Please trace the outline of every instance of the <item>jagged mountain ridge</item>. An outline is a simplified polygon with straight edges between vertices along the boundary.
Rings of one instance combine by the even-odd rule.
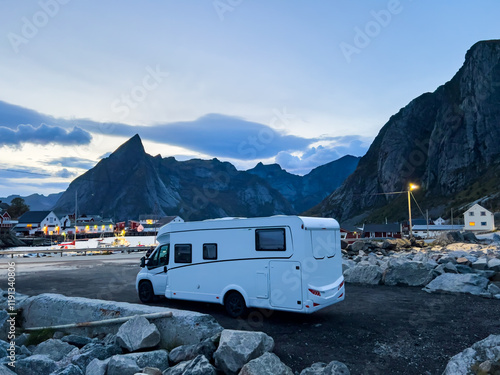
[[[62,196],[63,192],[58,193],[50,194],[46,196],[39,194],[32,194],[28,196],[23,197],[19,195],[9,195],[8,197],[0,198],[0,202],[1,201],[5,203],[10,204],[14,198],[23,198],[25,202],[30,208],[30,210],[37,211],[42,211],[51,210],[57,202],[60,197]]]
[[[280,192],[292,205],[296,212],[303,212],[320,202],[341,185],[344,180],[355,170],[360,158],[351,155],[347,155],[339,159],[317,167],[307,174],[303,176],[292,174],[282,169],[279,164],[275,164],[265,165],[259,162],[254,168],[246,171],[264,179],[274,188]]]
[[[463,66],[451,80],[432,93],[426,93],[415,99],[388,120],[373,142],[366,155],[362,157],[355,172],[347,178],[343,185],[317,206],[310,210],[309,214],[335,217],[342,221],[349,220],[359,221],[386,212],[392,204],[401,204],[402,199],[386,193],[406,190],[409,182],[420,184],[419,198],[423,206],[447,208],[480,198],[494,195],[498,192],[500,153],[498,142],[500,134],[500,40],[477,42],[467,53]],[[498,201],[489,200],[492,209],[498,208]]]
[[[178,214],[186,220],[196,220],[228,216],[266,216],[278,214],[294,214],[298,212],[292,205],[268,180],[252,173],[237,170],[231,163],[221,162],[217,159],[207,160],[194,159],[186,161],[178,161],[171,157],[163,158],[159,155],[154,157],[146,153],[139,135],[135,135],[108,157],[102,160],[93,168],[74,180],[63,194],[53,209],[57,212],[63,213],[74,212],[76,194],[79,212],[96,214],[121,220],[136,218],[141,214],[154,213],[161,215]],[[266,171],[268,166],[258,165],[256,169],[262,168]],[[330,174],[335,172],[329,167]],[[331,189],[326,187],[325,192]]]

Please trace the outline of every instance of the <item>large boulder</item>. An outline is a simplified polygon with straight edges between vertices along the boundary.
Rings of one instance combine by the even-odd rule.
[[[117,334],[117,343],[123,348],[131,352],[142,349],[155,347],[160,343],[160,333],[154,324],[148,322],[146,318],[139,316],[135,316],[135,317],[121,325]]]
[[[70,364],[69,366],[62,368],[52,373],[51,375],[84,375],[84,373],[78,366]]]
[[[137,373],[141,372],[141,369],[134,360],[123,355],[117,355],[112,357],[109,361],[106,374],[109,375],[133,375]]]
[[[107,369],[108,364],[110,360],[110,358],[108,358],[104,360],[100,360],[96,358],[95,358],[87,365],[85,375],[106,375]]]
[[[106,345],[99,343],[91,343],[81,348],[81,354],[76,355],[72,358],[71,363],[76,365],[85,371],[86,368],[91,361],[95,359],[104,360],[115,355],[122,353],[122,349],[116,345]]]
[[[409,261],[400,263],[396,262],[391,262],[385,272],[384,277],[384,283],[388,285],[424,286],[433,279],[433,271],[434,267],[428,263]]]
[[[7,340],[10,328],[10,324],[9,319],[10,317],[7,311],[3,310],[0,310],[0,340]]]
[[[169,356],[169,360],[173,363],[179,363],[185,361],[191,360],[199,355],[203,355],[209,360],[213,360],[213,355],[217,348],[213,338],[209,338],[196,345],[186,345],[180,346],[170,351]]]
[[[24,328],[33,327],[48,326],[86,322],[138,315],[171,311],[174,315],[170,318],[160,318],[150,319],[151,323],[155,324],[161,335],[160,347],[170,349],[180,345],[195,344],[222,331],[222,328],[212,316],[195,312],[179,310],[161,307],[76,297],[68,297],[56,294],[42,294],[26,299],[19,307],[23,309]],[[68,333],[78,334],[91,337],[101,333],[117,333],[120,323],[99,326],[82,328],[82,327],[67,329]]]
[[[162,371],[166,370],[169,366],[169,355],[168,351],[164,350],[154,350],[156,351],[143,352],[131,353],[119,356],[132,360],[136,363],[139,368],[151,367],[160,369]]]
[[[462,352],[452,357],[448,363],[443,374],[444,375],[466,375],[474,373],[481,373],[488,374],[488,371],[482,372],[477,371],[477,368],[489,360],[492,364],[496,361],[497,365],[500,360],[500,335],[491,335],[486,338],[472,345],[472,347],[466,349]]]
[[[365,242],[363,241],[355,241],[355,242],[351,244],[351,250],[356,253],[357,253],[362,250],[363,250],[365,246]]]
[[[16,373],[12,371],[6,366],[2,364],[0,364],[0,375],[16,375]]]
[[[274,347],[274,340],[269,336],[262,332],[252,332],[232,330],[223,330],[220,339],[219,346],[214,355],[215,362],[216,366],[226,374],[237,374],[244,365],[251,360],[261,356],[266,352],[272,351]]]
[[[282,363],[280,359],[276,355],[272,353],[266,352],[261,356],[248,362],[248,363],[244,365],[239,374],[240,375],[294,375],[293,371],[289,367]]]
[[[42,375],[48,375],[57,370],[57,363],[45,355],[34,355],[17,361],[16,366],[16,373],[19,375],[35,375],[33,374]]]
[[[33,352],[34,355],[45,355],[51,359],[55,361],[59,361],[62,359],[74,349],[77,348],[76,347],[60,340],[53,339],[49,339],[41,343],[37,346]]]
[[[346,282],[351,283],[377,285],[381,283],[383,272],[380,266],[374,265],[369,265],[360,264],[348,269],[344,273],[344,278]]]
[[[496,258],[493,258],[488,261],[488,268],[491,270],[498,272],[500,272],[500,259]]]
[[[346,365],[341,362],[333,361],[328,364],[320,362],[312,364],[314,365],[305,369],[299,375],[350,375],[350,372]]]
[[[423,288],[426,292],[445,292],[466,293],[475,295],[479,295],[486,293],[489,280],[477,274],[455,274],[447,273],[437,277]]]
[[[217,371],[203,355],[199,355],[192,360],[182,362],[171,368],[163,372],[163,375],[216,375]]]

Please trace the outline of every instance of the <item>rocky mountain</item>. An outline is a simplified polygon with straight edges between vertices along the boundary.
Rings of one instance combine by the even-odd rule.
[[[453,78],[434,92],[421,95],[403,108],[385,124],[364,157],[362,157],[355,172],[347,178],[343,185],[317,206],[310,210],[309,214],[335,217],[343,221],[379,220],[388,216],[390,221],[405,218],[406,194],[392,194],[407,190],[410,183],[421,185],[416,196],[421,206],[443,212],[454,207],[459,207],[476,200],[482,200],[486,207],[494,210],[499,208],[498,187],[500,180],[500,148],[498,144],[500,137],[500,40],[477,42],[467,53],[463,66]]]
[[[397,220],[406,217],[405,207],[406,199],[405,194],[391,194],[407,190],[410,182],[421,186],[416,196],[421,207],[443,212],[477,200],[482,201],[486,207],[495,210],[500,207],[498,188],[500,181],[500,147],[498,143],[500,136],[500,40],[477,42],[467,53],[464,64],[452,79],[432,93],[426,93],[415,99],[403,108],[384,125],[365,156],[361,159],[355,172],[347,178],[343,185],[308,213],[323,216],[332,216],[342,221],[379,220],[389,215],[389,220]]]
[[[50,194],[46,196],[39,194],[32,194],[28,196],[11,195],[4,198],[0,198],[0,201],[10,204],[13,199],[19,197],[24,199],[25,203],[29,206],[31,211],[42,211],[51,210],[59,199],[62,196],[63,192],[59,192],[61,193]]]
[[[347,177],[355,170],[360,158],[354,156],[348,155],[339,159],[313,169],[308,175],[300,176],[289,173],[281,168],[280,164],[275,164],[265,165],[259,162],[253,169],[247,170],[247,172],[258,176],[267,181],[273,188],[277,190],[289,201],[296,212],[303,212],[319,203],[333,191],[338,188]]]
[[[141,214],[155,213],[160,215],[177,214],[188,220],[194,220],[230,216],[264,216],[278,214],[291,214],[295,212],[290,203],[264,180],[252,174],[237,170],[232,164],[215,159],[209,160],[200,160],[176,161],[174,157],[163,158],[159,155],[154,157],[146,153],[139,136],[135,135],[108,157],[102,160],[93,168],[74,180],[55,206],[55,212],[73,212],[75,205],[75,192],[78,198],[78,212],[83,213],[91,213],[122,220],[137,218]]]

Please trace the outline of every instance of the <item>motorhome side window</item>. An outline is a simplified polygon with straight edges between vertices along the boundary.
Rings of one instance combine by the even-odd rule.
[[[217,244],[213,243],[209,243],[211,244],[203,244],[203,259],[208,260],[216,260],[217,258]]]
[[[149,259],[147,265],[149,269],[161,266],[168,265],[169,251],[168,253],[169,248],[169,244],[165,244],[165,245],[160,246],[152,255]]]
[[[192,261],[192,245],[190,244],[176,244],[175,247],[175,263],[191,263]]]
[[[257,251],[286,251],[285,234],[285,228],[274,228],[272,229],[256,229],[255,234],[255,242]]]

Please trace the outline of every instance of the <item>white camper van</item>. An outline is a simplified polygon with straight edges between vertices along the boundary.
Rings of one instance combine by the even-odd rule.
[[[150,303],[156,296],[163,295],[170,299],[176,299],[224,304],[228,314],[234,317],[240,316],[250,307],[307,313],[311,313],[343,300],[345,296],[340,243],[340,226],[334,219],[290,216],[274,216],[261,218],[226,218],[196,222],[170,223],[160,228],[157,238],[159,245],[149,257],[140,261],[142,269],[137,275],[136,286],[141,302]]]

